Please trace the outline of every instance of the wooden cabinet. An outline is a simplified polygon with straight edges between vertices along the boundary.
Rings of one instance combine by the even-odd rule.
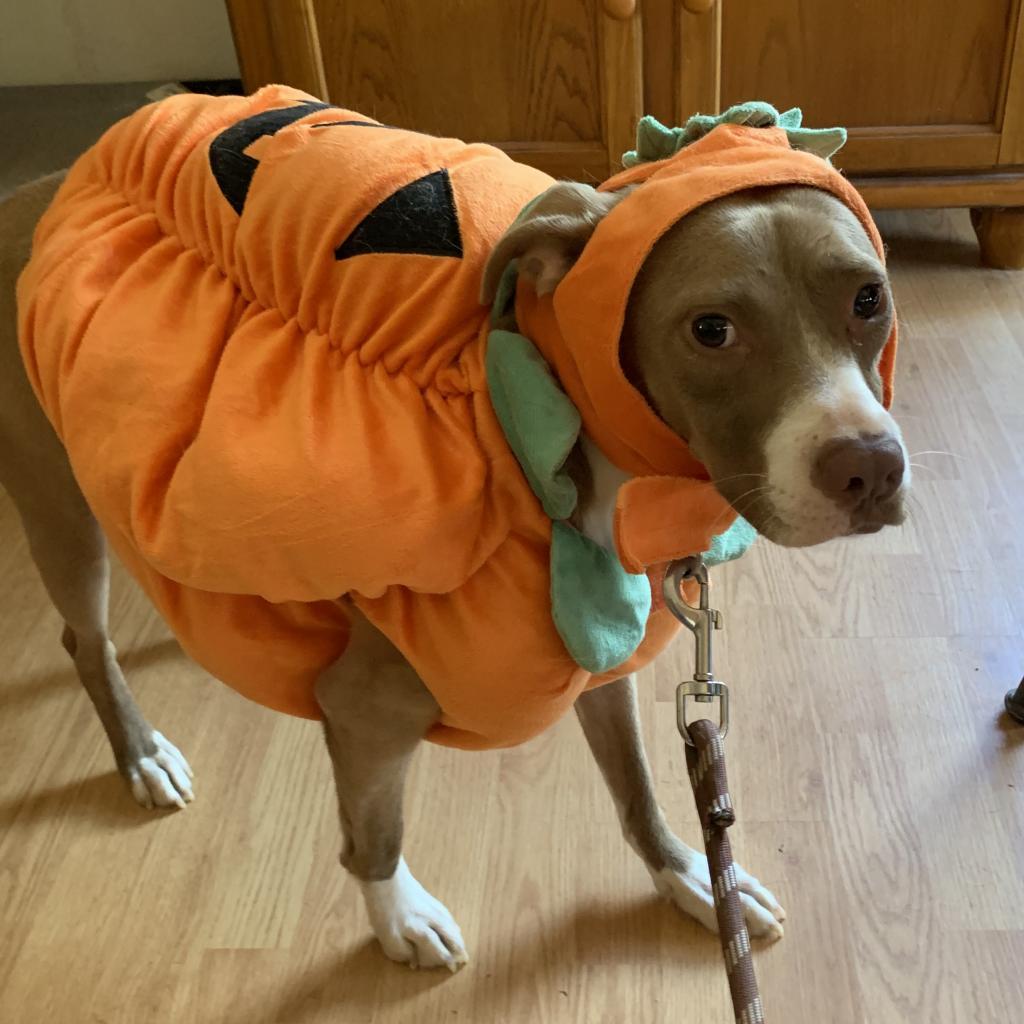
[[[679,3],[678,32],[685,48],[718,47],[721,55],[703,75],[685,77],[677,98],[681,111],[706,104],[727,106],[751,98],[766,98],[781,108],[802,106],[808,124],[841,124],[852,131],[842,155],[844,166],[852,172],[989,167],[998,162],[1002,113],[1016,0],[862,0],[834,3],[807,3],[802,0],[723,0],[701,14],[691,14]],[[671,82],[651,83],[667,92]],[[659,3],[650,3],[652,15]]]
[[[520,159],[561,178],[602,179],[632,144],[636,120],[642,114],[641,25],[634,0],[515,0],[503,4],[485,0],[364,0],[227,0],[244,80],[249,90],[271,81],[286,82],[390,124],[472,140],[496,143]]]
[[[558,177],[598,180],[617,168],[642,111],[675,125],[694,112],[714,112],[746,99],[766,99],[778,107],[801,106],[812,126],[845,125],[852,135],[837,160],[875,206],[972,206],[984,256],[998,265],[1024,265],[1024,217],[1003,209],[1024,206],[1024,23],[1021,0],[675,0],[311,0],[227,0],[246,87],[280,80],[397,125],[493,143]]]
[[[802,106],[808,125],[846,125],[852,135],[836,161],[854,177],[871,176],[863,187],[878,205],[988,205],[999,195],[1010,204],[1024,203],[1024,189],[1017,175],[1005,172],[1024,161],[1024,68],[1024,44],[1020,48],[1020,0],[843,0],[831,3],[809,3],[804,0],[691,0],[644,0],[645,99],[654,114],[674,121],[692,109],[718,109],[749,98],[765,98],[779,107]],[[669,54],[657,42],[670,33],[677,42]]]

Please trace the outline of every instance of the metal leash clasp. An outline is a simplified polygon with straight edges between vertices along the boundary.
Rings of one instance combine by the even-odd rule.
[[[685,742],[692,745],[687,718],[687,697],[703,705],[719,699],[719,732],[724,739],[729,729],[729,690],[725,683],[715,680],[712,665],[712,631],[722,629],[722,617],[719,611],[709,606],[709,580],[707,568],[699,559],[687,558],[671,563],[663,581],[663,594],[666,605],[676,618],[693,633],[695,641],[695,669],[692,681],[685,681],[679,684],[676,694],[677,712],[677,727]],[[699,605],[695,608],[684,601],[681,595],[681,583],[690,578],[696,580],[700,589]]]

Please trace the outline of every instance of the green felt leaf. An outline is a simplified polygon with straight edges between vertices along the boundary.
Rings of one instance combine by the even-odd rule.
[[[811,129],[802,126],[802,111],[796,107],[781,113],[769,103],[752,101],[731,107],[720,115],[693,115],[683,127],[667,127],[649,114],[640,120],[637,130],[637,148],[624,154],[622,160],[624,167],[669,158],[722,124],[733,124],[754,127],[780,127],[785,130],[792,148],[810,152],[827,160],[845,144],[848,135],[844,128]]]
[[[546,362],[534,345],[520,334],[493,329],[488,336],[486,367],[491,401],[509,443],[547,515],[554,520],[567,519],[575,509],[578,497],[575,484],[564,467],[581,429],[581,417],[572,402],[559,385]]]
[[[708,551],[703,553],[702,558],[709,567],[739,558],[747,551],[757,537],[757,532],[751,524],[741,517],[737,517],[729,529],[715,537]]]
[[[577,664],[595,674],[603,673],[625,662],[636,650],[643,639],[651,607],[651,591],[647,575],[628,573],[614,554],[587,538],[567,523],[555,522],[553,528],[550,561],[552,613],[556,627],[567,649]]]
[[[642,642],[651,608],[651,591],[647,575],[627,573],[616,554],[591,541],[565,521],[574,512],[578,499],[576,487],[564,465],[579,435],[582,423],[578,412],[531,341],[516,332],[494,329],[488,336],[486,367],[491,401],[509,443],[544,511],[553,520],[550,560],[552,619],[568,651],[579,666],[598,675],[626,662]],[[738,518],[728,530],[716,537],[704,558],[710,566],[738,557],[748,548],[756,533],[747,521]],[[514,295],[515,266],[505,273],[494,309],[507,309]]]

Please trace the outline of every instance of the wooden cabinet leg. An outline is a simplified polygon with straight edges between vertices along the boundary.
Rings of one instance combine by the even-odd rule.
[[[998,269],[1024,269],[1024,208],[987,209],[971,209],[971,221],[979,241],[982,265]]]

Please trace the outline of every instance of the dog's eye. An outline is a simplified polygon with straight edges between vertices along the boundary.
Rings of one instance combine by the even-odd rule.
[[[694,319],[691,327],[694,338],[704,347],[713,348],[722,348],[731,345],[735,339],[735,329],[731,323],[726,317],[712,314],[700,316]]]
[[[869,284],[861,288],[856,297],[853,308],[854,315],[861,319],[869,319],[877,312],[881,302],[882,292],[881,286],[877,284]]]

